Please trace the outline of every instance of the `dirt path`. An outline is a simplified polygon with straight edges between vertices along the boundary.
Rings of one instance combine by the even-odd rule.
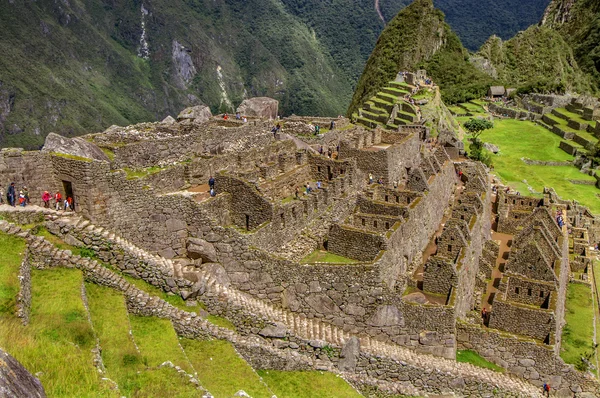
[[[380,9],[379,4],[379,0],[375,0],[375,9],[379,16],[379,17],[382,21],[385,27],[386,23],[385,19]]]

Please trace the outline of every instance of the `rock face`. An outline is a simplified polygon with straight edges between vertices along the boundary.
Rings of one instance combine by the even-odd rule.
[[[212,116],[212,114],[209,107],[205,105],[197,105],[199,106],[190,107],[185,109],[178,115],[177,120],[180,121],[192,121],[197,123],[201,123],[209,120]]]
[[[274,119],[277,117],[278,112],[278,108],[279,102],[274,99],[266,97],[257,97],[244,100],[237,109],[237,112],[241,113],[242,115],[254,117]]]
[[[81,157],[98,160],[107,161],[111,161],[108,157],[98,146],[79,137],[71,138],[64,137],[54,133],[50,133],[46,138],[44,146],[42,150],[49,152],[54,152]]]
[[[357,362],[360,355],[360,342],[358,338],[354,336],[348,340],[342,349],[340,356],[340,360],[338,364],[338,367],[340,371],[354,372],[356,367]]]
[[[0,396],[5,397],[47,397],[40,381],[29,373],[17,360],[7,353],[0,349]]]
[[[216,262],[218,261],[215,247],[210,243],[202,239],[198,238],[189,238],[188,240],[187,247],[188,257],[194,259],[202,259],[203,262],[210,263]]]

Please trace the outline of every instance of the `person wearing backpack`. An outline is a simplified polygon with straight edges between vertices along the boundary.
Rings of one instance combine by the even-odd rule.
[[[55,206],[56,211],[60,210],[61,209],[62,201],[62,197],[60,192],[58,191],[54,194]]]
[[[548,398],[550,395],[550,385],[548,383],[544,383],[543,386],[543,395],[547,396]]]

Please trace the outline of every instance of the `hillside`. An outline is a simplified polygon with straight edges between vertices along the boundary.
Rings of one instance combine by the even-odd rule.
[[[246,96],[271,96],[280,100],[281,113],[336,115],[343,112],[351,93],[351,83],[309,29],[275,0],[186,2],[181,0],[143,3],[119,1],[100,3],[89,0],[74,2],[11,2],[0,9],[1,38],[0,83],[0,145],[34,148],[42,144],[45,135],[52,131],[72,135],[104,129],[112,124],[127,125],[135,122],[161,119],[170,114],[175,115],[186,106],[201,103],[209,104],[213,111],[230,111]]]
[[[533,26],[505,42],[494,35],[483,45],[478,54],[488,61],[486,69],[488,73],[506,84],[520,88],[526,91],[553,92],[575,91],[580,93],[593,91],[590,77],[581,71],[569,45],[557,31],[546,27]]]
[[[467,99],[465,93],[472,92],[473,97],[483,94],[486,87],[492,79],[485,75],[468,62],[468,53],[456,35],[444,21],[444,13],[434,8],[433,0],[415,0],[412,4],[401,11],[391,20],[382,33],[359,81],[347,114],[351,115],[369,98],[379,91],[388,82],[393,80],[399,71],[425,68],[428,72],[441,87],[445,99],[460,101]]]
[[[600,2],[593,0],[576,0],[578,1],[553,0],[546,10],[540,24],[553,29],[561,33],[565,41],[569,43],[573,48],[573,54],[582,70],[592,75],[597,86],[600,86]]]

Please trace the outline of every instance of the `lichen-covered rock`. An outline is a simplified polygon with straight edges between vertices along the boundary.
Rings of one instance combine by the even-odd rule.
[[[237,109],[237,113],[238,112],[246,116],[257,117],[261,118],[276,119],[278,112],[278,101],[274,99],[267,97],[255,97],[248,99],[244,100]]]
[[[71,138],[64,137],[54,133],[50,133],[46,138],[44,146],[42,150],[48,152],[53,152],[86,158],[104,161],[111,161],[108,157],[98,146],[79,137]]]
[[[190,107],[185,109],[178,115],[177,120],[180,121],[192,121],[197,123],[201,123],[209,120],[212,116],[212,114],[209,107],[205,105],[197,105],[199,106]]]
[[[17,360],[7,353],[0,349],[0,396],[12,398],[13,397],[46,397],[44,389],[40,381],[28,372]]]

